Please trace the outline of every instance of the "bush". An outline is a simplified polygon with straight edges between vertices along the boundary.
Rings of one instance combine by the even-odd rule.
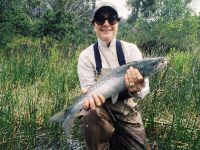
[[[136,38],[138,42],[140,47],[147,52],[157,51],[160,53],[165,52],[163,53],[169,52],[170,48],[181,49],[182,51],[186,51],[188,50],[190,51],[195,49],[199,42],[197,31],[199,27],[198,21],[196,17],[190,17],[182,19],[183,18],[181,18],[167,22],[151,21],[142,20],[138,21],[136,25],[136,30],[139,31],[135,33],[135,38]]]

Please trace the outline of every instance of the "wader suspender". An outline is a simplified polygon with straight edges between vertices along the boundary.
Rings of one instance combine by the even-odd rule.
[[[100,75],[101,73],[102,63],[100,53],[98,47],[98,42],[96,42],[93,47],[94,49],[94,54],[96,65],[96,71],[97,75]],[[126,64],[126,63],[124,55],[122,48],[121,42],[118,40],[116,40],[116,46],[118,61],[120,65],[120,66]],[[118,100],[122,100],[127,99],[131,97],[128,92],[127,90],[125,91],[124,91],[118,94]]]
[[[96,42],[93,47],[94,48],[94,52],[96,67],[96,71],[97,75],[100,75],[101,73],[102,63],[99,50],[98,47],[98,42]]]
[[[97,75],[100,75],[101,73],[102,63],[100,53],[98,47],[98,42],[96,42],[93,47],[94,49],[94,54],[96,65],[96,71]],[[122,48],[121,42],[118,40],[116,40],[116,46],[118,61],[120,65],[120,66],[126,64],[125,58],[124,55]],[[124,91],[118,94],[118,100],[123,100],[131,97],[130,96],[128,93],[128,91]],[[106,110],[112,119],[113,122],[115,127],[117,127],[118,126],[115,118],[110,109],[104,104],[103,106]],[[110,97],[109,99],[111,99]]]
[[[101,73],[102,63],[99,50],[98,47],[98,42],[96,42],[93,47],[94,49],[94,53],[96,65],[96,71],[99,76]],[[122,48],[121,42],[118,40],[116,40],[116,45],[117,53],[118,61],[120,65],[120,66],[126,64],[125,58],[124,55]]]

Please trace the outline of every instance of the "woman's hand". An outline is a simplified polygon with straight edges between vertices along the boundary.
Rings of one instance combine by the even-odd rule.
[[[143,76],[142,76],[138,70],[139,69],[136,69],[132,67],[130,67],[127,71],[127,73],[125,75],[125,83],[127,88],[130,93],[136,93],[141,91],[143,86],[144,80]]]
[[[98,93],[94,93],[96,94],[93,94],[91,99],[89,99],[85,100],[83,107],[83,109],[87,110],[90,109],[95,110],[96,108],[97,107],[103,105],[105,101],[105,99],[102,94]],[[85,94],[87,93],[87,88],[82,88],[81,91],[84,95]]]

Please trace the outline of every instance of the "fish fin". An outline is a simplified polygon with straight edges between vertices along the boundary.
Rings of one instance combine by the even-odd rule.
[[[65,118],[65,116],[66,110],[64,109],[54,115],[50,118],[50,122],[63,122]]]
[[[64,121],[62,125],[63,128],[67,137],[70,135],[70,132],[72,128],[73,123],[75,119],[76,118],[72,115],[68,115]]]
[[[113,104],[116,103],[116,102],[118,98],[118,94],[114,95],[111,97],[111,99]]]

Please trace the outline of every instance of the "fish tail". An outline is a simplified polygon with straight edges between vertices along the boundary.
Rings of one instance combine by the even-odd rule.
[[[54,115],[54,117],[53,115],[50,119],[51,122],[58,122],[62,123],[62,126],[65,132],[67,137],[70,135],[70,132],[73,125],[74,119],[75,121],[75,116],[74,114],[70,114],[69,111],[68,111],[65,109],[62,110]]]
[[[65,116],[66,110],[64,109],[54,115],[50,118],[50,122],[63,122],[65,118]]]
[[[75,117],[74,116],[69,114],[64,121],[62,125],[63,128],[67,137],[70,135],[70,132],[72,128],[73,122],[74,124]]]

